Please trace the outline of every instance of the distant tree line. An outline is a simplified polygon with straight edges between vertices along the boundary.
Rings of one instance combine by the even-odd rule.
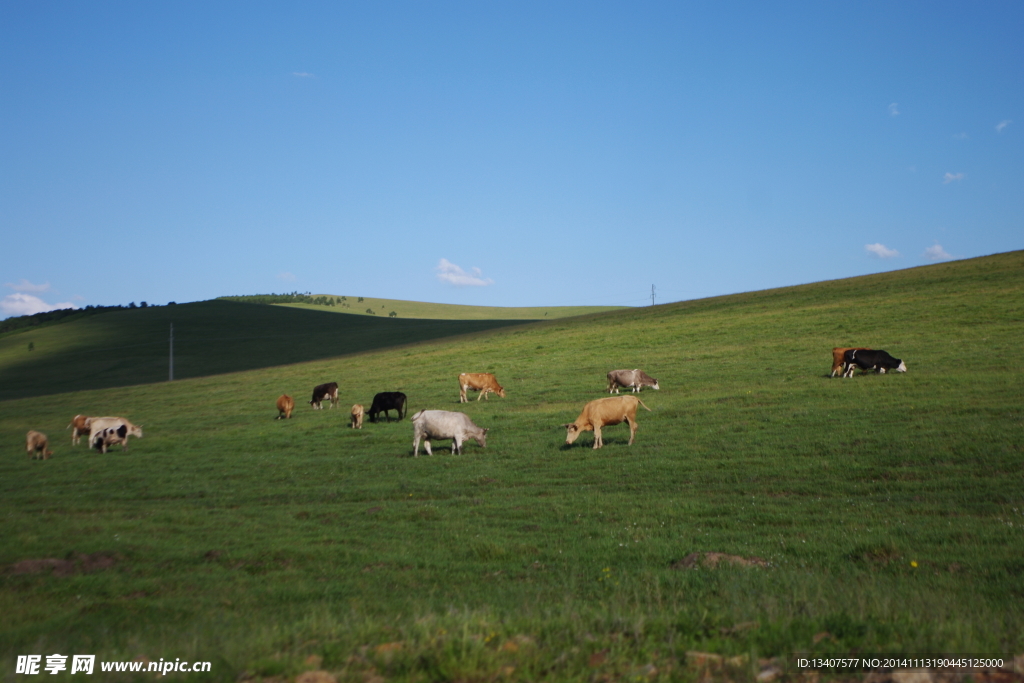
[[[246,303],[269,304],[278,304],[299,303],[328,306],[337,306],[348,307],[347,297],[343,296],[338,297],[330,296],[313,296],[308,292],[304,293],[294,292],[293,293],[228,296],[219,297],[219,299]],[[364,300],[360,296],[358,301]]]
[[[106,306],[95,306],[91,305],[77,309],[62,309],[8,318],[0,322],[0,335],[16,331],[50,325],[55,323],[88,317],[97,314],[117,310],[146,308],[150,306],[144,301],[137,305],[133,302],[126,306],[122,305]],[[167,305],[174,305],[173,301]]]

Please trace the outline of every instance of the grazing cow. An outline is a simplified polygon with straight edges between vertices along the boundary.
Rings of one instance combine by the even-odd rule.
[[[468,416],[463,413],[438,410],[421,410],[413,416],[412,420],[414,428],[414,456],[418,458],[418,451],[420,440],[424,438],[427,455],[432,455],[431,446],[431,439],[452,439],[452,454],[461,454],[463,443],[469,439],[474,439],[482,447],[486,448],[486,436],[488,429],[482,429],[475,425]]]
[[[352,406],[351,413],[351,428],[357,429],[361,429],[363,423],[364,409],[361,404],[356,404]]]
[[[81,436],[88,433],[90,429],[90,422],[92,418],[84,415],[75,415],[68,427],[66,427],[73,430],[72,437],[72,446],[78,445]]]
[[[309,403],[315,409],[322,409],[321,402],[325,399],[329,399],[332,410],[338,402],[338,385],[335,381],[315,386],[313,392],[312,399]]]
[[[142,425],[136,426],[126,419],[121,417],[95,417],[91,419],[89,439],[90,448],[99,448],[105,454],[110,445],[121,444],[123,452],[128,450],[128,437],[133,436],[137,438],[143,438]]]
[[[375,395],[372,405],[368,412],[369,417],[371,422],[377,422],[378,413],[383,412],[390,423],[390,418],[389,411],[393,409],[397,411],[397,418],[399,421],[405,417],[405,410],[407,399],[406,395],[401,392],[380,392]]]
[[[598,399],[588,403],[574,423],[565,424],[567,431],[566,444],[571,445],[583,431],[594,431],[595,439],[593,448],[597,449],[603,447],[602,427],[628,422],[630,429],[630,437],[628,445],[632,445],[638,425],[636,421],[636,411],[638,405],[643,406],[646,410],[651,411],[638,397],[629,395]]]
[[[294,402],[293,398],[286,394],[283,394],[277,399],[276,406],[279,412],[279,416],[275,419],[289,419],[294,408]]]
[[[44,460],[49,459],[53,455],[52,451],[48,449],[48,439],[46,435],[40,432],[33,430],[29,430],[26,436],[26,444],[27,454],[33,459],[40,459]]]
[[[616,370],[610,371],[607,375],[608,383],[608,392],[618,394],[620,387],[632,389],[632,393],[638,393],[645,386],[649,386],[656,390],[660,390],[658,380],[649,376],[644,371],[637,369],[632,370]]]
[[[873,369],[882,374],[889,370],[894,370],[898,372],[907,372],[906,364],[900,359],[895,358],[883,350],[854,350],[847,351],[844,355],[844,361],[847,367],[844,377],[848,378],[853,376],[854,369],[859,366],[864,372]]]
[[[871,349],[861,347],[834,347],[832,350],[833,359],[832,364],[832,368],[830,377],[834,378],[838,374],[844,374],[846,370],[844,359],[845,352],[853,350],[860,351],[866,351]]]
[[[495,393],[500,397],[504,398],[506,395],[504,389],[498,384],[494,375],[490,373],[463,373],[459,375],[460,397],[460,403],[468,402],[466,390],[475,390],[481,392],[478,401],[482,398],[486,398],[489,393]]]

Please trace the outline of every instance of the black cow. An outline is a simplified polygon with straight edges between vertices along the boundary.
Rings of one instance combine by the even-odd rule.
[[[315,386],[313,392],[312,399],[309,403],[315,409],[322,409],[321,402],[325,399],[330,399],[330,408],[334,408],[338,401],[338,385],[335,381]]]
[[[377,417],[380,412],[384,413],[389,423],[390,419],[389,411],[393,409],[397,411],[399,421],[405,417],[407,397],[403,392],[380,392],[375,395],[372,405],[368,412],[371,422],[377,422]]]
[[[845,352],[844,357],[845,370],[844,377],[848,378],[853,376],[854,369],[858,367],[864,371],[874,369],[883,374],[888,370],[894,370],[898,372],[906,372],[907,368],[902,360],[893,357],[884,350],[872,350],[852,349]]]

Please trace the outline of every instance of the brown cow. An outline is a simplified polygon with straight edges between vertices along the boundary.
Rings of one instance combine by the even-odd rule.
[[[68,426],[67,428],[73,430],[72,437],[72,446],[78,445],[81,436],[89,433],[90,429],[90,423],[92,418],[84,415],[76,415]]]
[[[29,430],[26,436],[26,445],[27,453],[33,459],[40,459],[44,460],[49,459],[53,455],[52,451],[48,449],[48,439],[46,435],[40,432],[33,430]]]
[[[286,419],[290,418],[295,405],[293,398],[286,394],[283,394],[277,399],[276,406],[279,412],[279,416],[275,419]]]
[[[356,429],[361,429],[362,427],[364,412],[364,407],[360,404],[356,404],[352,406],[351,413],[351,428]]]
[[[495,393],[500,397],[504,398],[506,395],[504,390],[498,383],[494,374],[488,373],[461,373],[458,378],[460,389],[460,403],[468,402],[466,390],[475,390],[481,392],[478,401],[482,398],[486,398],[489,393]]]
[[[593,448],[597,449],[603,447],[602,427],[627,422],[630,428],[630,438],[628,444],[632,446],[638,426],[636,419],[636,412],[638,404],[649,411],[651,410],[634,395],[624,395],[594,400],[588,403],[574,423],[562,425],[567,428],[566,444],[571,445],[583,431],[594,431],[595,439]]]
[[[844,355],[846,351],[853,350],[863,351],[871,349],[860,347],[835,347],[832,349],[833,357],[832,368],[830,377],[833,378],[838,374],[843,374],[845,370]]]

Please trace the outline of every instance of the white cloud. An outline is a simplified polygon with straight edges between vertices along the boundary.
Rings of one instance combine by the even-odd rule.
[[[301,78],[315,78],[315,75],[310,73],[304,72],[293,72],[292,75]]]
[[[965,174],[961,172],[955,174],[948,172],[943,176],[943,183],[948,184],[953,181],[959,181],[965,178]]]
[[[894,102],[888,106],[890,116],[898,116],[900,113],[898,109],[898,103]]]
[[[471,272],[468,273],[459,266],[450,262],[446,259],[442,258],[436,268],[438,280],[460,286],[485,286],[493,284],[493,280],[482,277],[482,271],[476,267],[471,268]]]
[[[969,139],[969,135],[965,132],[960,132],[962,133],[954,134],[952,139],[963,140]]]
[[[38,285],[34,284],[23,278],[16,284],[8,283],[4,284],[18,292],[44,293],[50,290],[50,283],[48,282]]]
[[[70,308],[74,309],[79,308],[70,302],[64,302],[51,305],[39,298],[28,294],[16,293],[0,299],[0,316],[6,317],[13,316],[32,315],[37,313]]]
[[[298,278],[290,272],[284,271],[277,274],[276,277],[278,279],[287,282],[292,282]]]
[[[1012,122],[1012,120],[1003,120],[995,126],[995,130],[999,133],[1002,133]]]
[[[924,258],[931,261],[940,261],[949,260],[954,257],[945,251],[942,246],[937,243],[935,245],[926,249],[923,255]]]
[[[896,250],[890,249],[880,243],[873,244],[869,244],[865,245],[865,250],[870,254],[878,258],[885,259],[899,257],[900,253]]]

